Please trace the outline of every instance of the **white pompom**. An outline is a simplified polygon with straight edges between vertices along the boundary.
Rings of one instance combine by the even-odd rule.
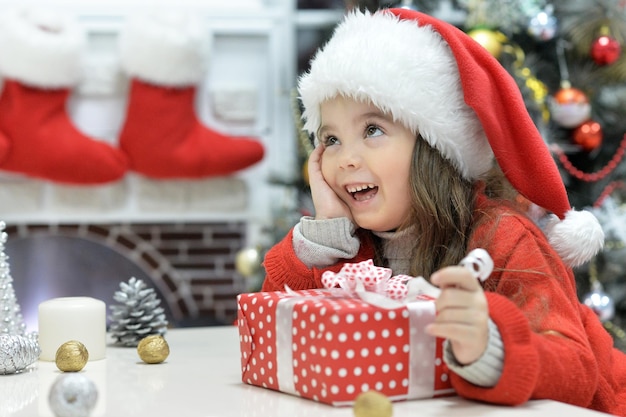
[[[547,222],[545,230],[549,241],[551,245],[561,257],[566,264],[572,267],[577,267],[592,259],[602,248],[604,244],[604,233],[600,224],[594,215],[587,211],[577,211],[571,210],[566,213],[564,220],[560,220],[555,216]]]

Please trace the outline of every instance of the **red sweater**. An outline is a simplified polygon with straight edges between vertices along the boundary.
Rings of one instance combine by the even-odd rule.
[[[493,274],[484,284],[491,318],[498,327],[502,338],[505,354],[502,374],[497,384],[489,388],[475,386],[455,374],[451,375],[452,383],[458,394],[464,397],[496,404],[515,405],[523,403],[530,399],[550,399],[626,417],[626,355],[613,347],[613,341],[591,309],[578,301],[573,272],[563,264],[542,233],[531,220],[481,197],[478,204],[482,219],[471,237],[470,248],[481,247],[487,250],[493,258],[495,266]],[[365,234],[361,234],[361,247],[356,257],[323,269],[309,269],[298,259],[292,246],[292,232],[267,253],[264,262],[266,276],[263,291],[283,290],[286,283],[293,290],[321,288],[321,275],[326,270],[338,271],[344,263],[373,259],[374,251],[371,241]]]

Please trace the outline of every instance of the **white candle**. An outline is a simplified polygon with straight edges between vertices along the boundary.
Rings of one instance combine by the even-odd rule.
[[[54,361],[57,349],[64,343],[70,340],[80,341],[87,348],[89,355],[89,361],[103,359],[105,355],[106,345],[106,307],[103,301],[88,297],[63,297],[53,299],[40,303],[38,311],[38,323],[39,341],[41,352],[39,360]]]

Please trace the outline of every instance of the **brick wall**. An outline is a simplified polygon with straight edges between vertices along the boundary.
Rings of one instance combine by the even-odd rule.
[[[7,245],[14,281],[19,284],[21,267],[36,255],[38,260],[43,254],[28,253],[56,248],[61,251],[61,240],[75,240],[74,245],[79,248],[102,247],[102,255],[80,252],[72,255],[69,265],[81,265],[84,269],[74,274],[64,272],[62,280],[74,279],[83,280],[89,275],[100,281],[111,280],[107,287],[100,286],[98,291],[107,294],[67,294],[68,290],[60,296],[88,295],[108,301],[121,281],[127,281],[130,277],[121,275],[114,267],[128,261],[144,273],[148,284],[156,289],[174,326],[185,326],[229,324],[234,321],[236,314],[236,295],[246,290],[246,280],[235,270],[235,254],[246,245],[246,223],[242,221],[215,222],[104,224],[29,224],[9,226],[6,230],[9,236]],[[44,237],[49,241],[46,245],[33,246],[25,243]],[[100,262],[106,256],[112,256],[106,264],[112,267],[110,272]],[[59,239],[58,245],[50,245],[49,240]],[[24,283],[32,289],[37,284]],[[60,263],[59,254],[55,252],[54,256]],[[37,276],[38,282],[45,277]],[[45,271],[36,273],[46,275]]]

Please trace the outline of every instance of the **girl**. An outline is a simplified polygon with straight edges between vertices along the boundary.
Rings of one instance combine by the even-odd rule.
[[[548,398],[626,417],[626,355],[613,348],[612,340],[592,311],[578,302],[572,268],[592,258],[602,246],[604,238],[597,220],[589,213],[571,209],[556,165],[528,113],[515,82],[487,51],[453,26],[411,10],[393,9],[372,14],[351,12],[312,61],[310,71],[300,78],[298,87],[304,107],[305,129],[315,134],[318,145],[308,160],[309,179],[316,217],[303,217],[287,236],[267,253],[264,263],[267,275],[262,290],[321,288],[321,274],[326,270],[338,271],[344,263],[373,259],[377,265],[391,268],[394,273],[427,277],[443,291],[436,302],[437,317],[426,331],[447,340],[445,358],[455,390],[463,397],[500,404],[517,405],[531,399]],[[455,266],[471,249],[485,248],[495,261],[494,273],[482,284],[463,268]],[[554,213],[541,229],[526,214],[529,205]]]

